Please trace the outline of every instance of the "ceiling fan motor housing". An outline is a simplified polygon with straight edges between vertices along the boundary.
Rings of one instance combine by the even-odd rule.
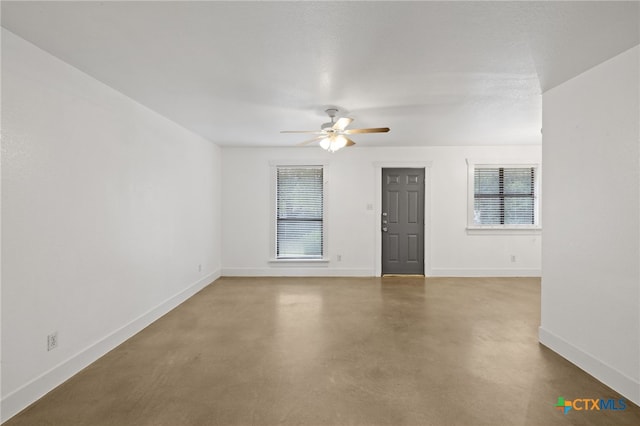
[[[334,119],[339,109],[335,108],[329,108],[325,110],[325,111],[330,118],[332,118],[330,122],[323,123],[321,126],[321,130],[327,130],[331,128],[332,128],[335,123]]]

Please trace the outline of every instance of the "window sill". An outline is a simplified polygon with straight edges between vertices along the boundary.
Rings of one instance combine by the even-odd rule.
[[[288,258],[278,259],[276,258],[269,259],[269,263],[278,264],[315,264],[313,265],[320,264],[328,264],[330,259],[326,258],[318,259]]]
[[[492,227],[488,226],[486,227],[467,227],[466,231],[468,235],[541,235],[542,227]]]

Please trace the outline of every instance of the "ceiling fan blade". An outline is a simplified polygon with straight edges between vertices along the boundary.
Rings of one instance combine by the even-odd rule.
[[[347,141],[346,145],[344,146],[350,146],[355,145],[355,142],[354,141],[350,139],[345,137]]]
[[[379,133],[388,132],[391,130],[387,127],[383,127],[385,128],[374,128],[358,129],[354,129],[344,130],[343,133],[346,134],[350,134],[371,133]]]
[[[301,142],[296,145],[298,146],[302,146],[307,145],[314,142],[319,141],[325,138],[325,136],[319,136],[321,137],[316,137],[312,139]]]
[[[353,120],[352,118],[346,117],[342,117],[341,119],[340,117],[332,127],[332,129],[339,130],[345,130],[345,129]]]
[[[326,135],[326,132],[320,131],[282,131],[279,133],[302,133],[313,134],[322,135]]]

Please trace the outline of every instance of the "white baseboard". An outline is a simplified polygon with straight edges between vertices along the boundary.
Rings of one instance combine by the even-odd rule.
[[[294,277],[373,277],[374,273],[373,269],[344,268],[308,267],[282,266],[267,268],[222,268],[222,276],[260,277],[279,276],[285,277],[289,276]]]
[[[551,332],[540,327],[539,330],[539,342],[550,349],[577,366],[603,383],[616,391],[637,405],[640,405],[640,382],[628,376],[598,359],[590,354],[575,346]]]
[[[429,275],[435,277],[541,277],[541,269],[506,269],[508,268],[500,269],[454,269],[432,268]]]
[[[220,277],[220,269],[210,274],[141,315],[137,318],[108,335],[39,376],[3,398],[1,402],[1,423],[9,419],[95,361],[188,299],[212,282]]]
[[[278,265],[278,266],[262,268],[247,268],[243,267],[222,269],[222,276],[260,277],[273,276],[283,276],[336,277],[372,277],[376,275],[374,269],[356,268],[339,268],[315,267],[300,267],[293,265]],[[442,269],[434,268],[426,276],[441,277],[541,277],[541,269]]]

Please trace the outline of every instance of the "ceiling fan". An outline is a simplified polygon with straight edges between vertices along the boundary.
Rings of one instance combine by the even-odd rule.
[[[315,142],[319,142],[320,147],[330,152],[334,152],[346,146],[351,146],[356,144],[346,135],[366,133],[380,133],[389,132],[389,127],[358,129],[347,129],[347,127],[354,119],[343,116],[336,121],[334,120],[338,111],[338,108],[328,108],[325,111],[332,121],[323,123],[319,131],[281,131],[281,133],[305,133],[318,135],[312,139],[299,143],[300,146],[309,144]]]

